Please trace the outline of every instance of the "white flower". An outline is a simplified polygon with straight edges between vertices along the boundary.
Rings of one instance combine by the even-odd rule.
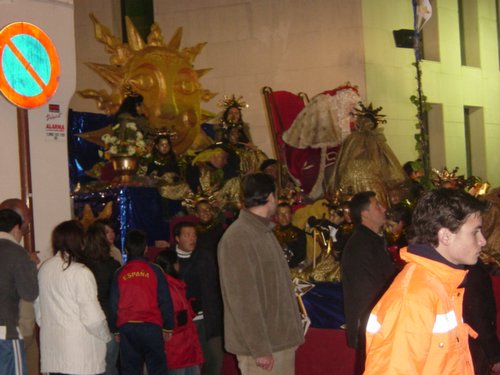
[[[137,127],[135,123],[131,122],[127,122],[129,123],[126,123],[126,128],[136,131],[137,131]]]
[[[140,130],[138,130],[137,125],[133,122],[129,122],[124,125],[126,130],[125,134],[122,135],[123,125],[117,124],[112,127],[113,131],[109,134],[105,134],[101,137],[107,149],[107,153],[113,155],[129,155],[127,156],[137,155],[142,156],[146,151],[146,143],[144,139],[144,136]]]

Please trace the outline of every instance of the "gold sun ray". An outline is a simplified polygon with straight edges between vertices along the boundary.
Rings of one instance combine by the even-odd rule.
[[[137,29],[128,16],[125,17],[127,36],[129,45],[132,49],[133,51],[137,51],[142,50],[145,46],[145,44]]]
[[[109,55],[109,64],[90,63],[85,64],[111,85],[111,94],[103,90],[89,89],[78,91],[83,97],[93,99],[97,102],[97,106],[108,114],[116,113],[127,93],[131,90],[143,96],[143,112],[148,121],[151,133],[161,132],[167,130],[177,134],[172,146],[178,154],[207,144],[208,140],[201,129],[202,122],[214,115],[200,107],[202,102],[208,102],[217,94],[205,88],[198,81],[212,69],[194,69],[193,63],[207,43],[203,42],[189,47],[181,48],[183,31],[182,27],[178,27],[166,45],[159,25],[155,23],[151,26],[150,32],[145,41],[139,34],[133,22],[127,17],[125,21],[128,43],[124,43],[111,33],[110,29],[100,23],[95,15],[91,14],[96,40],[105,46],[105,50]],[[174,82],[172,89],[167,86]]]
[[[183,29],[182,27],[178,27],[176,31],[172,37],[171,38],[167,45],[167,48],[170,49],[175,50],[179,50],[182,38]]]

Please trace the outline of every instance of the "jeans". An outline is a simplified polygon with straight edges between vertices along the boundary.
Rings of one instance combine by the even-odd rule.
[[[147,371],[148,375],[163,375],[167,374],[166,356],[164,350],[164,341],[161,327],[151,323],[127,323],[119,327],[120,339],[120,349],[121,375],[140,375],[142,371],[144,362],[146,363]]]
[[[112,340],[107,343],[106,350],[106,369],[105,374],[108,375],[118,375],[117,363],[119,352],[119,343],[117,343],[113,336]]]
[[[203,375],[220,375],[223,365],[224,354],[222,341],[222,337],[215,337],[207,340],[206,334],[205,323],[204,319],[195,321],[195,322],[204,357],[205,357],[205,362],[203,365]]]
[[[5,375],[27,375],[26,354],[24,348],[24,343],[22,339],[6,340],[0,339],[0,374]]]

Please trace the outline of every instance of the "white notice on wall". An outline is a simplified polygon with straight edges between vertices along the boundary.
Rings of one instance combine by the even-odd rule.
[[[46,116],[45,132],[46,136],[46,140],[61,141],[66,141],[66,126],[62,117],[59,104],[48,104],[48,113]]]

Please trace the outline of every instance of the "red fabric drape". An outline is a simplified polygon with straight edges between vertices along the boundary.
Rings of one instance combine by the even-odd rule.
[[[283,132],[289,128],[298,114],[304,107],[304,101],[297,95],[287,91],[270,91],[266,97],[268,111],[271,124],[276,135],[278,158],[282,163],[285,163],[291,175],[295,178],[300,181],[302,188],[307,195],[310,192],[316,181],[319,171],[321,153],[321,149],[299,149],[288,145],[283,142],[282,137]]]

